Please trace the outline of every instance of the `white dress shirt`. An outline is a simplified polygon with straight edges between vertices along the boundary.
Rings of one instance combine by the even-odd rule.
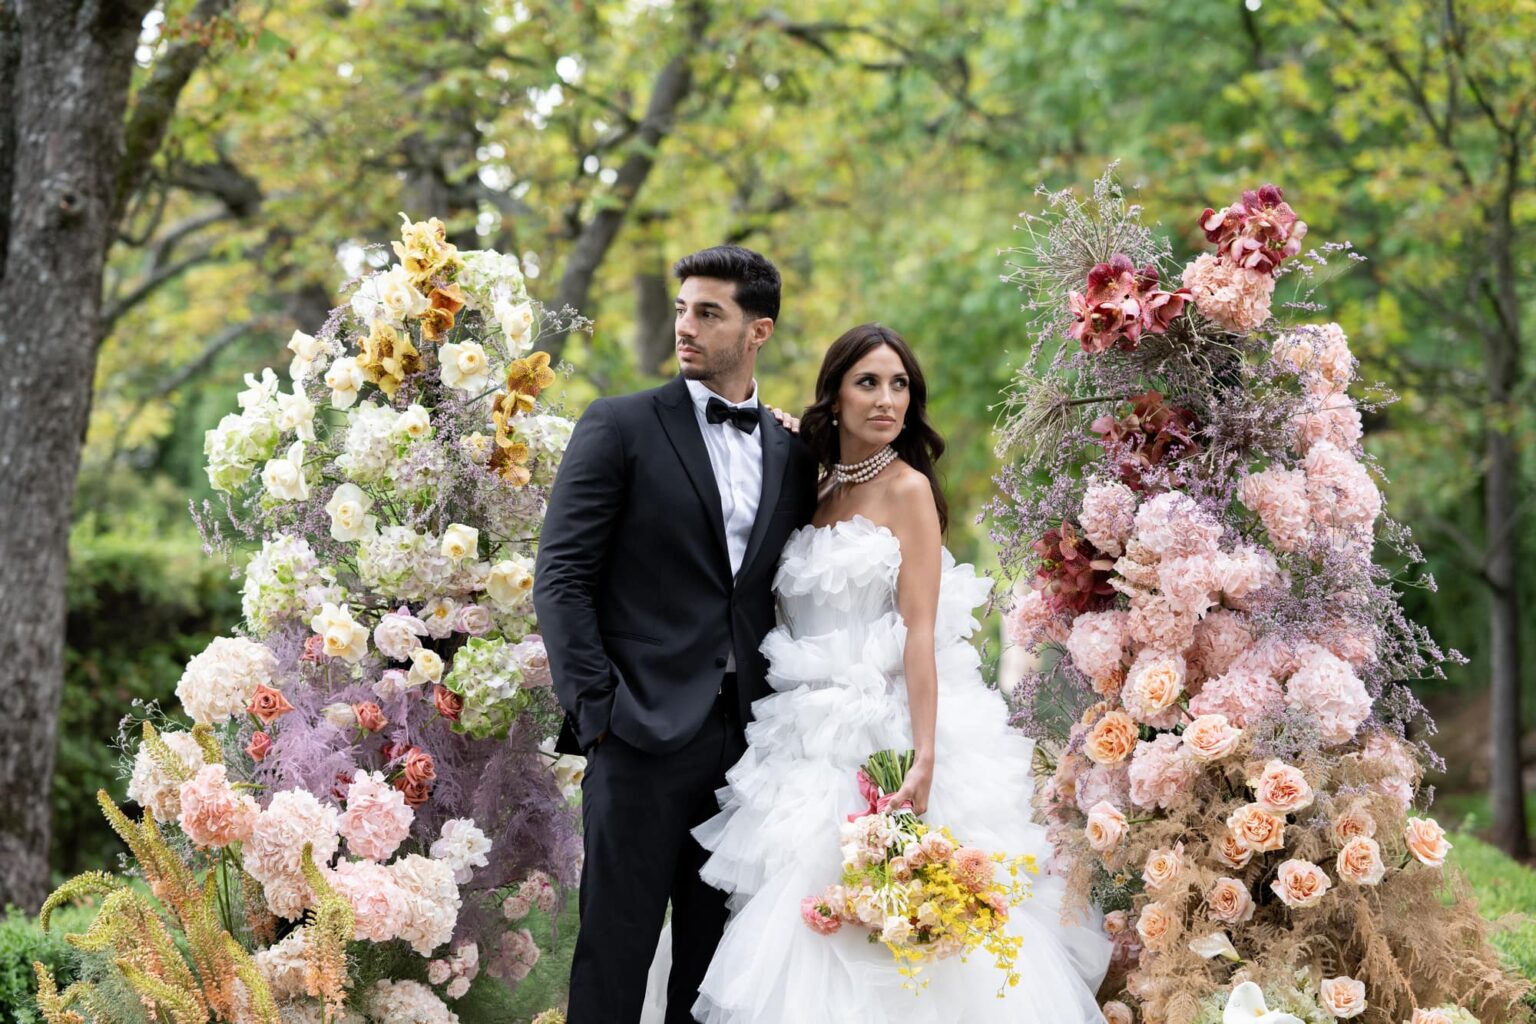
[[[720,497],[732,577],[740,571],[761,498],[762,484],[762,427],[747,434],[729,422],[709,423],[705,411],[710,398],[727,401],[700,382],[691,379],[685,381],[693,401],[697,419],[708,453]],[[725,404],[740,408],[758,409],[757,388],[754,379],[752,393],[745,402]]]

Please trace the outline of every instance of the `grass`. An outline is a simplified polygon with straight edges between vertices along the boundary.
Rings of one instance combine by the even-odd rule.
[[[1536,888],[1536,872],[1512,860],[1496,848],[1467,832],[1457,832],[1448,837],[1454,846],[1450,860],[1465,873],[1476,892],[1479,912],[1487,919],[1496,920],[1507,915],[1526,915],[1495,932],[1492,938],[1495,946],[1510,960],[1512,966],[1529,979],[1536,980],[1536,915]]]

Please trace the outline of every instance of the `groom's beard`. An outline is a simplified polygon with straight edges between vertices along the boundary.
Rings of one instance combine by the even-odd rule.
[[[747,350],[747,328],[743,327],[733,348],[712,353],[701,346],[693,345],[699,352],[702,358],[690,367],[681,368],[682,375],[685,379],[708,382],[731,375],[735,371],[745,362]]]

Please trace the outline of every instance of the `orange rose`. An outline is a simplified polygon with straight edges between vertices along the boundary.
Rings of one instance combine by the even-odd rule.
[[[1271,884],[1271,888],[1285,905],[1294,909],[1311,907],[1319,903],[1332,884],[1321,867],[1304,860],[1291,859],[1281,864],[1275,881]]]
[[[394,780],[393,786],[403,794],[406,804],[411,807],[418,807],[427,802],[430,796],[430,784],[423,782],[411,782],[402,775]]]
[[[1253,855],[1253,851],[1241,843],[1229,830],[1218,840],[1212,842],[1212,854],[1216,860],[1233,869],[1240,870],[1247,866]]]
[[[1284,820],[1266,811],[1257,804],[1247,804],[1234,811],[1228,818],[1226,824],[1237,842],[1253,852],[1267,852],[1281,849],[1284,844]]]
[[[1262,775],[1254,786],[1257,805],[1273,814],[1284,815],[1298,812],[1310,806],[1314,798],[1313,790],[1299,770],[1275,758],[1266,764]]]
[[[388,725],[388,721],[378,704],[373,702],[361,702],[353,705],[353,709],[358,725],[372,733],[379,732]]]
[[[413,748],[405,756],[402,772],[405,779],[412,783],[429,783],[435,780],[435,763],[433,757],[428,753]]]
[[[1438,868],[1443,865],[1445,857],[1452,847],[1446,840],[1444,831],[1433,819],[1423,818],[1408,818],[1406,836],[1408,849],[1415,858],[1425,865]]]
[[[1248,888],[1243,882],[1237,879],[1223,876],[1218,878],[1205,897],[1210,917],[1215,920],[1231,924],[1242,923],[1251,919],[1254,913],[1255,906]]]
[[[461,696],[441,685],[435,685],[433,693],[434,707],[440,716],[450,721],[458,721],[463,705],[463,700]]]
[[[280,692],[263,684],[258,684],[247,711],[260,720],[264,726],[269,726],[278,717],[295,709]]]
[[[1136,922],[1136,929],[1146,949],[1153,952],[1161,952],[1171,948],[1178,931],[1178,921],[1172,910],[1160,903],[1154,902],[1144,907]]]
[[[1135,748],[1138,736],[1138,727],[1128,714],[1122,711],[1111,711],[1099,720],[1089,732],[1085,742],[1085,753],[1098,764],[1112,764],[1123,760],[1130,755]]]
[[[1372,838],[1357,836],[1346,843],[1337,856],[1336,869],[1340,879],[1361,885],[1376,885],[1383,879],[1386,869],[1380,854],[1379,846]]]
[[[260,762],[265,758],[272,748],[272,742],[270,736],[262,731],[256,731],[245,749],[246,753],[255,761]]]

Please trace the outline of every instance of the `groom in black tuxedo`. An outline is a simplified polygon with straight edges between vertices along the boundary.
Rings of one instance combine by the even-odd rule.
[[[533,597],[558,696],[567,714],[559,749],[589,757],[583,787],[585,861],[580,894],[581,925],[571,971],[570,1024],[631,1024],[639,1019],[648,975],[669,899],[672,907],[673,962],[667,993],[667,1022],[685,1022],[726,920],[725,896],[698,877],[707,854],[688,832],[718,811],[714,793],[745,748],[744,728],[752,702],[769,692],[759,645],[775,621],[771,585],[781,549],[792,531],[810,521],[817,500],[814,457],[759,402],[754,375],[757,354],[774,330],[780,303],[780,274],[761,254],[736,246],[718,246],[678,261],[675,334],[681,376],[655,390],[593,401],[575,427],[552,491],[538,553]]]

